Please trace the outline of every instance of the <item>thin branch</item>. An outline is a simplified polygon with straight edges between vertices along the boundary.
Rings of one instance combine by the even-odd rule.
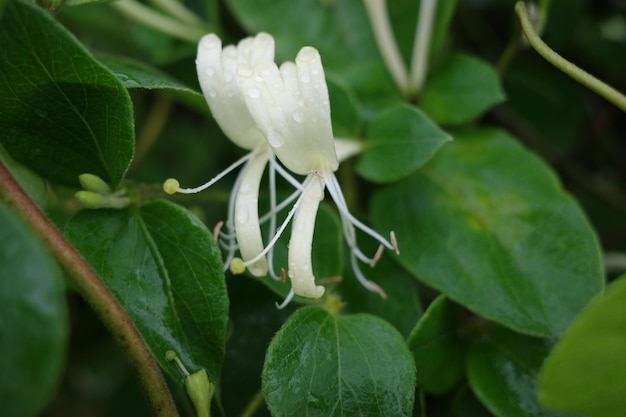
[[[55,227],[36,206],[12,176],[5,166],[0,161],[0,197],[12,207],[31,227],[47,246],[52,254],[82,295],[112,334],[126,355],[129,361],[136,371],[155,417],[177,417],[178,412],[159,368],[143,339],[130,319],[112,294],[86,262],[65,239]]]
[[[537,33],[531,20],[527,9],[525,3],[520,1],[515,6],[523,31],[530,45],[543,57],[549,62],[568,75],[580,83],[594,91],[621,109],[626,112],[626,96],[607,84],[565,59],[545,44]]]

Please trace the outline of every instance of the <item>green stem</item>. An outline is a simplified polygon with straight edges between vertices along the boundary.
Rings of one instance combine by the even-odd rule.
[[[180,2],[176,0],[150,0],[150,3],[157,7],[163,11],[169,13],[173,17],[184,23],[186,23],[197,26],[202,26],[203,22],[198,16],[186,7]]]
[[[365,0],[364,3],[373,31],[378,48],[387,67],[395,83],[405,95],[408,82],[408,74],[393,34],[390,24],[385,0]]]
[[[115,298],[91,268],[65,239],[55,227],[36,206],[13,177],[5,166],[0,161],[0,197],[15,209],[18,214],[26,221],[47,246],[52,254],[82,295],[112,334],[137,372],[140,381],[143,386],[154,416],[163,417],[177,417],[178,412],[157,364],[142,338],[132,322]]]
[[[169,97],[162,95],[158,95],[155,100],[150,110],[142,129],[137,137],[135,153],[130,169],[134,169],[137,165],[144,157],[152,147],[163,130],[169,117],[172,106],[172,101]]]
[[[263,403],[264,401],[264,395],[261,389],[252,397],[246,408],[242,413],[240,417],[252,417],[254,414]]]
[[[428,68],[429,54],[435,15],[437,8],[437,0],[421,0],[418,21],[414,41],[414,47],[412,55],[410,76],[407,87],[407,94],[411,97],[415,97],[420,93],[426,78]]]
[[[597,93],[621,109],[626,112],[626,96],[616,90],[612,87],[593,76],[570,62],[566,60],[546,45],[537,34],[529,16],[528,11],[524,3],[520,1],[514,6],[521,23],[522,29],[526,36],[530,45],[543,57],[549,62],[574,79]]]
[[[208,29],[203,28],[185,23],[159,13],[148,7],[134,0],[119,0],[110,4],[129,19],[147,26],[174,37],[196,44]]]

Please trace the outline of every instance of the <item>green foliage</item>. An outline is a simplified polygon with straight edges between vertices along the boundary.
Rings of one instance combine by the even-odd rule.
[[[524,333],[543,336],[558,336],[586,303],[602,290],[603,284],[599,248],[596,237],[576,203],[562,191],[552,172],[538,159],[505,133],[492,130],[475,130],[456,134],[455,141],[443,148],[424,169],[403,181],[378,193],[373,202],[373,219],[380,230],[395,230],[402,250],[399,261],[422,281],[441,291],[450,298],[482,316]]]
[[[561,411],[584,415],[603,417],[623,415],[626,408],[626,401],[623,394],[626,382],[626,361],[623,354],[623,349],[626,343],[626,313],[624,309],[624,300],[626,296],[626,281],[623,277],[608,287],[606,293],[596,299],[579,315],[550,355],[542,369],[539,381],[539,398],[545,406]]]
[[[367,315],[337,316],[326,310],[314,307],[299,309],[281,329],[273,340],[268,350],[263,375],[263,389],[270,409],[275,416],[289,416],[303,414],[315,416],[356,415],[367,416],[411,416],[415,379],[415,372],[411,357],[401,336],[387,323],[375,317]]]
[[[0,65],[3,69],[2,88],[3,93],[0,97],[0,131],[4,132],[0,141],[13,158],[45,177],[60,183],[76,185],[80,174],[90,171],[116,186],[120,182],[130,163],[133,154],[134,142],[132,105],[126,89],[109,71],[96,61],[86,49],[65,29],[42,10],[30,3],[19,1],[9,1],[0,24]]]
[[[190,373],[205,367],[211,380],[217,380],[223,357],[228,305],[220,257],[216,244],[205,226],[186,210],[166,201],[156,200],[143,205],[139,209],[84,211],[75,216],[66,227],[65,235],[90,264],[124,307],[151,349],[156,359],[172,378],[182,382],[183,376],[173,363],[167,361],[164,354],[169,350],[174,350]]]
[[[108,2],[98,0],[0,1],[0,333],[3,415],[146,415],[147,407],[122,352],[98,320],[108,324],[106,314],[78,299],[118,301],[129,318],[112,323],[113,329],[135,327],[161,371],[181,416],[427,416],[528,417],[572,414],[604,417],[625,415],[626,278],[616,279],[603,294],[607,269],[612,280],[626,267],[601,251],[626,251],[623,147],[624,115],[549,65],[519,40],[511,1],[437,0],[430,26],[417,23],[426,1],[387,0],[391,38],[381,44],[362,0],[263,0]],[[230,186],[241,185],[236,172],[201,193],[166,195],[161,184],[171,176],[188,188],[210,179],[243,156],[211,116],[195,68],[197,28],[217,33],[226,46],[263,30],[275,37],[277,65],[294,59],[301,48],[310,44],[320,52],[326,76],[334,137],[350,139],[356,150],[335,172],[344,197],[320,203],[311,244],[282,220],[301,209],[296,196],[302,177],[263,174],[257,202],[265,246],[279,227],[282,233],[271,253],[275,276],[233,275],[228,269],[232,227],[226,220],[239,216]],[[616,5],[599,8],[589,0],[544,3],[545,42],[623,91],[624,22]],[[310,249],[312,273],[326,292],[320,300],[296,296],[283,310],[275,306],[291,295],[289,246]],[[31,199],[62,232],[70,247],[34,235],[10,207]],[[416,35],[427,45],[426,80],[419,86],[395,85],[385,48],[397,48],[401,68],[411,77]],[[81,286],[71,265],[50,258],[42,243],[84,258],[104,285],[94,290]],[[140,378],[154,415],[163,415],[168,396]],[[271,195],[285,202],[270,221]],[[21,216],[34,225],[45,221],[26,209]],[[377,251],[376,233],[394,243]],[[329,190],[330,174],[321,169],[308,175],[323,176]],[[130,361],[140,377],[148,365]],[[266,102],[276,113],[289,103]],[[58,264],[63,264],[68,278],[65,286]],[[172,350],[182,366],[165,355]]]
[[[3,399],[3,413],[12,416],[38,416],[55,392],[62,374],[68,335],[67,313],[64,301],[64,286],[61,272],[43,246],[17,216],[4,205],[0,204],[0,256],[0,339],[2,350],[0,366],[5,376],[0,383],[0,395]]]

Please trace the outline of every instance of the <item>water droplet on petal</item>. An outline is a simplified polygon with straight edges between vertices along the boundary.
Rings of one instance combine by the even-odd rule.
[[[229,83],[233,80],[233,74],[230,72],[225,72],[223,76],[224,78],[224,82]]]
[[[213,76],[215,72],[215,71],[213,67],[208,67],[207,69],[206,67],[205,74],[208,76]]]
[[[294,121],[298,123],[302,123],[304,120],[303,112],[297,111],[293,113],[292,117]]]
[[[208,93],[210,97],[216,97],[217,93],[216,90],[212,89],[208,91],[210,92]]]
[[[251,98],[256,98],[260,97],[261,93],[261,91],[256,87],[250,87],[247,91],[248,96]]]
[[[239,65],[237,69],[237,73],[239,76],[246,77],[250,77],[253,73],[252,69],[249,66],[245,65]]]
[[[300,78],[301,82],[305,83],[309,83],[311,79],[310,75],[308,72],[304,72],[300,74]]]
[[[277,131],[273,130],[271,131],[270,131],[267,138],[270,145],[270,146],[275,147],[281,147],[284,143],[284,139],[281,133]]]
[[[250,192],[252,188],[251,188],[250,184],[242,184],[240,188],[240,193],[245,194]]]
[[[236,219],[239,224],[244,224],[248,222],[249,216],[247,208],[243,207],[242,207],[238,210],[237,214],[237,218]]]

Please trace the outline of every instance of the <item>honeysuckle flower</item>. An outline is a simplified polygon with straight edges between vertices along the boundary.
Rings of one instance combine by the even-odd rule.
[[[325,287],[316,285],[311,262],[311,250],[316,214],[326,186],[339,211],[346,241],[351,251],[351,262],[356,276],[366,288],[385,296],[381,288],[365,278],[359,267],[357,260],[374,265],[380,255],[381,249],[370,259],[357,247],[355,226],[379,241],[381,245],[399,252],[392,232],[389,241],[355,218],[349,211],[343,194],[334,173],[339,165],[332,130],[328,92],[320,55],[314,47],[303,47],[294,62],[283,63],[279,69],[274,62],[265,61],[253,67],[245,64],[238,65],[237,82],[243,94],[250,114],[271,148],[283,165],[296,174],[306,175],[298,199],[278,232],[277,237],[286,223],[293,217],[293,222],[288,254],[288,275],[291,281],[293,294],[314,298],[322,297]]]
[[[243,64],[251,68],[273,62],[274,56],[274,39],[266,33],[261,33],[256,36],[243,39],[237,46],[231,45],[222,48],[222,41],[215,34],[208,34],[201,39],[198,46],[196,65],[201,88],[214,118],[226,136],[234,143],[250,152],[204,185],[192,189],[181,188],[176,180],[169,180],[163,185],[167,193],[195,193],[206,189],[240,165],[245,164],[235,182],[229,203],[226,231],[218,234],[222,246],[227,252],[225,267],[234,259],[235,251],[239,249],[244,266],[255,276],[265,276],[268,271],[258,212],[258,192],[262,175],[268,162],[270,163],[270,181],[274,182],[274,172],[278,165],[264,135],[258,128],[248,109],[235,78],[237,67]],[[272,191],[272,206],[276,204]],[[270,220],[275,226],[275,217]],[[280,170],[284,175],[288,175],[284,170]]]

